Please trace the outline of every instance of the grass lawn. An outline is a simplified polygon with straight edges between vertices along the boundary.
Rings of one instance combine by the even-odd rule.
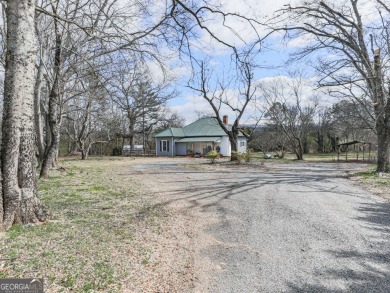
[[[378,175],[375,171],[375,166],[371,166],[369,170],[361,172],[356,173],[354,177],[354,179],[358,180],[362,185],[370,191],[379,195],[389,200],[390,200],[390,174],[380,174]]]
[[[52,215],[51,219],[45,224],[36,226],[27,226],[17,225],[0,235],[0,278],[40,277],[45,279],[45,292],[65,292],[69,291],[86,292],[102,291],[109,292],[131,291],[142,292],[136,289],[137,280],[142,279],[143,270],[147,267],[157,265],[153,258],[155,243],[149,241],[150,235],[156,235],[156,243],[160,230],[160,224],[167,216],[162,208],[158,208],[153,205],[153,194],[146,193],[138,183],[133,181],[127,167],[133,162],[128,158],[103,159],[91,159],[86,161],[76,160],[64,160],[60,163],[68,171],[52,173],[50,179],[39,181],[40,194],[44,203]]]
[[[307,154],[302,155],[304,159],[303,161],[316,161],[329,162],[333,162],[337,161],[337,153],[311,153]],[[287,163],[291,161],[297,161],[296,158],[295,154],[290,153],[286,153],[284,159],[276,158],[267,159],[267,161],[272,161],[285,162]],[[264,160],[263,157],[264,154],[261,152],[256,152],[252,154],[254,159]],[[352,161],[351,162],[356,160],[356,153],[350,152],[348,155],[348,161]],[[341,162],[345,162],[345,153],[341,153],[339,159]],[[362,153],[359,153],[359,161],[362,161]],[[270,154],[274,155],[274,153],[270,152]]]

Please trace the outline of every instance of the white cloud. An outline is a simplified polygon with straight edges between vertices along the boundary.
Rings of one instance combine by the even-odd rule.
[[[197,120],[198,117],[197,112],[208,113],[214,114],[208,102],[200,96],[193,94],[189,94],[182,98],[177,98],[173,101],[171,101],[169,108],[185,118],[187,124]],[[322,90],[317,90],[314,76],[302,80],[303,85],[301,90],[300,99],[301,106],[309,105],[314,103],[314,98],[315,96],[320,107],[329,107],[338,100],[329,96]],[[268,106],[260,91],[258,91],[256,101],[253,101],[246,109],[245,114],[241,120],[241,124],[254,124],[264,111]],[[256,82],[261,83],[267,83],[269,84],[277,82],[287,85],[298,81],[297,79],[284,75],[279,75],[277,76],[261,78]],[[220,115],[228,115],[230,122],[233,122],[236,117],[236,113],[231,110],[227,106],[223,106],[220,111]],[[237,90],[229,90],[227,94],[231,101],[237,101]],[[294,97],[289,94],[285,94],[286,101],[290,103],[295,103]]]
[[[249,22],[239,17],[229,16],[225,19],[212,17],[214,18],[206,22],[208,28],[220,39],[225,42],[233,45],[239,47],[257,40],[270,31],[266,26],[262,25],[268,17],[272,17],[273,13],[277,10],[283,7],[284,4],[292,2],[294,3],[298,1],[280,0],[265,0],[261,1],[255,0],[238,0],[234,1],[228,0],[222,0],[220,9],[226,13],[235,13],[253,20],[252,22],[253,28],[249,23]],[[206,46],[209,54],[226,54],[226,47],[212,38],[210,36],[207,32],[203,30],[201,36],[200,43]]]

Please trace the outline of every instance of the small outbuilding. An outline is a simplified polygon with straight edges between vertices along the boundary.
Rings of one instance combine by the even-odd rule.
[[[337,159],[339,162],[340,158],[340,154],[342,150],[345,152],[345,160],[349,160],[348,159],[349,150],[352,158],[349,159],[355,160],[355,158],[358,162],[360,151],[362,154],[362,161],[369,161],[374,160],[376,159],[372,157],[372,146],[373,144],[369,142],[353,140],[355,141],[353,141],[337,144]],[[354,146],[352,150],[349,149],[350,146]]]
[[[168,128],[154,136],[156,140],[156,156],[185,156],[190,155],[199,156],[203,156],[212,150],[217,150],[222,156],[231,156],[231,146],[228,136],[219,124],[216,118],[202,118],[182,128]],[[247,138],[240,130],[237,142],[237,148],[238,152],[245,152],[247,148]],[[232,129],[230,124],[229,126],[227,117],[225,115],[224,122],[228,129]]]

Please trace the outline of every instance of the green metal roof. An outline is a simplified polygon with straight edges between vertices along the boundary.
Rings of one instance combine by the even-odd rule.
[[[168,128],[159,133],[154,136],[156,137],[172,137],[173,135],[172,130],[171,132],[171,128]]]
[[[221,127],[218,122],[216,118],[202,118],[184,127],[183,130],[184,134],[188,137],[201,136],[219,136],[226,135],[226,134]]]
[[[183,131],[183,128],[171,128],[171,130],[173,134],[174,137],[184,137],[185,135]]]
[[[169,128],[155,135],[154,137],[175,137],[179,138],[190,137],[216,137],[225,136],[226,134],[222,128],[219,124],[216,118],[202,118],[188,125],[183,128]],[[239,137],[242,137],[244,135],[239,131]],[[228,130],[231,130],[231,125],[227,125]]]
[[[155,135],[155,137],[184,137],[183,129],[181,128],[168,128]]]
[[[185,137],[187,138],[183,138],[177,141],[178,142],[182,143],[183,142],[219,142],[221,141],[221,137]]]

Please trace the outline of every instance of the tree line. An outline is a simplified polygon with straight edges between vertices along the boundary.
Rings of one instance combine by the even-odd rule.
[[[167,72],[168,60],[178,57],[190,64],[193,75],[187,86],[208,102],[234,147],[243,116],[251,110],[257,123],[264,117],[273,120],[291,144],[298,158],[303,154],[307,126],[312,123],[314,112],[322,122],[318,124],[318,141],[323,140],[328,110],[318,115],[316,102],[302,103],[303,94],[299,78],[289,84],[281,80],[279,85],[257,83],[255,77],[263,44],[270,38],[283,34],[286,43],[299,39],[306,40],[305,46],[291,55],[291,62],[316,57],[311,64],[316,70],[319,86],[330,96],[352,101],[356,113],[364,114],[359,121],[370,126],[377,138],[378,146],[377,172],[388,172],[390,155],[390,84],[388,76],[390,11],[388,3],[380,0],[373,0],[370,7],[377,17],[369,18],[360,2],[356,0],[334,1],[302,1],[301,5],[286,5],[266,21],[247,17],[234,12],[224,12],[217,1],[192,1],[172,0],[163,2],[123,0],[39,0],[1,1],[4,22],[0,29],[1,61],[4,71],[3,115],[2,120],[0,226],[7,228],[16,223],[34,223],[45,220],[47,215],[40,201],[37,189],[37,170],[41,178],[48,178],[51,169],[57,166],[61,139],[68,139],[69,150],[76,148],[84,159],[95,144],[111,142],[115,137],[127,137],[133,146],[136,133],[146,138],[154,128],[182,122],[176,113],[169,113],[165,106],[168,100],[176,94],[172,77]],[[201,39],[202,33],[231,53],[229,75],[223,70],[212,70],[205,56],[208,49]],[[223,107],[227,107],[237,114],[231,129],[224,128],[221,118]],[[211,18],[239,38],[241,43],[230,41],[213,29]],[[245,24],[247,31],[252,31],[254,38],[246,41],[239,30],[232,25],[232,19]],[[161,80],[155,80],[150,64],[163,72]],[[337,105],[344,114],[352,104],[348,103]],[[268,108],[262,112],[259,100],[266,101]]]
[[[37,165],[40,177],[47,178],[51,169],[56,167],[62,131],[75,144],[85,159],[91,146],[98,141],[109,141],[114,134],[129,136],[131,143],[140,122],[144,131],[159,123],[165,123],[176,116],[172,113],[164,113],[164,105],[174,92],[170,86],[171,77],[166,75],[158,82],[151,77],[149,64],[153,63],[165,73],[168,59],[174,55],[194,57],[193,49],[199,35],[204,31],[213,40],[231,50],[234,56],[238,56],[237,49],[214,33],[206,20],[213,17],[223,17],[222,24],[229,19],[245,20],[249,25],[253,20],[234,13],[225,13],[212,3],[175,0],[163,2],[152,1],[84,0],[33,0],[12,1],[1,1],[4,23],[1,27],[2,63],[5,72],[3,106],[1,162],[2,191],[0,198],[0,226],[7,228],[16,223],[34,223],[45,220],[47,216],[38,195],[36,183]]]

